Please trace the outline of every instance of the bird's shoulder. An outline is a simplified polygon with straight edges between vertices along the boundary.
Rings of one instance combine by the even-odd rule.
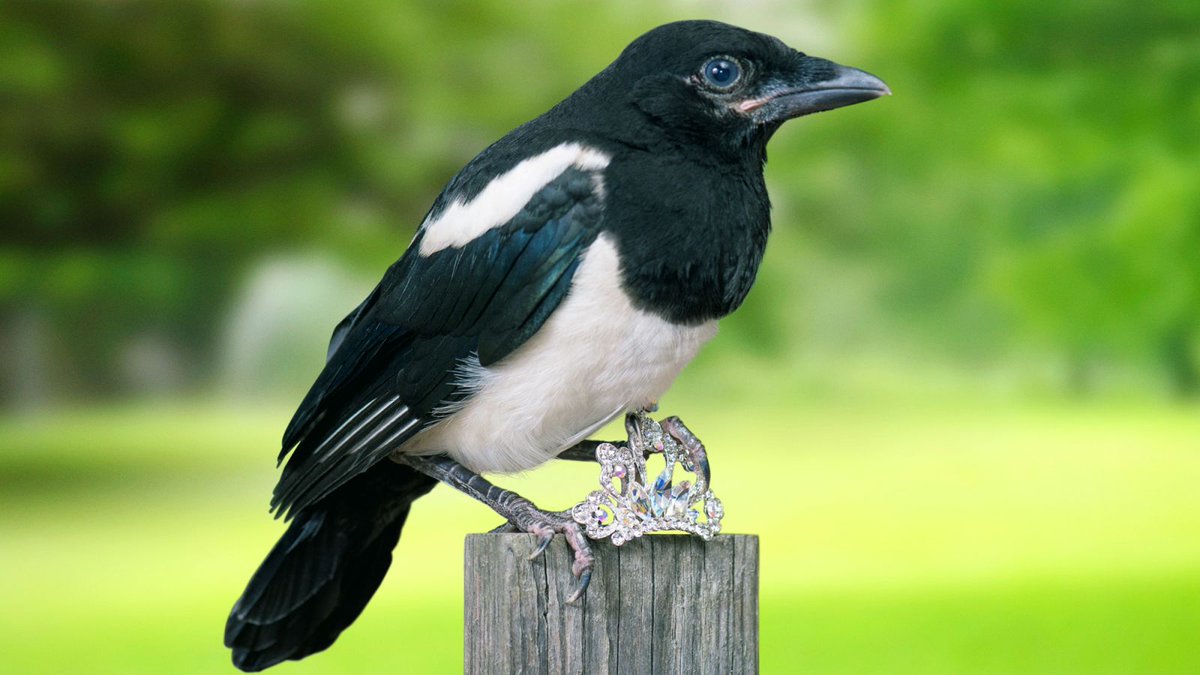
[[[564,155],[567,149],[593,152],[609,160],[621,150],[620,146],[599,134],[544,123],[541,117],[518,127],[484,149],[464,165],[446,184],[434,200],[422,223],[422,228],[455,201],[468,202],[474,199],[496,180],[517,173],[530,173],[521,169],[538,169],[537,162],[541,159],[543,172],[547,170],[545,164],[555,158],[559,160],[556,166],[560,169],[569,165]]]
[[[463,328],[453,324],[463,318],[444,303],[447,297],[474,298],[468,305],[498,305],[494,284],[532,283],[531,294],[565,265],[569,267],[603,227],[607,168],[615,154],[596,138],[578,134],[519,129],[486,149],[450,180],[424,218],[410,246],[384,276],[377,291],[377,298],[365,316],[429,333]]]

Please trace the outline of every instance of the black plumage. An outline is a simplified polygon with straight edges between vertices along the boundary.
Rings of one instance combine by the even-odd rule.
[[[226,625],[225,642],[234,649],[234,664],[245,671],[257,671],[288,659],[298,659],[328,647],[361,612],[384,577],[413,500],[431,490],[436,482],[408,467],[384,461],[366,472],[355,477],[315,508],[302,510],[253,576],[244,595],[237,602]]]
[[[601,236],[617,250],[620,302],[660,321],[665,330],[705,325],[736,310],[752,286],[770,230],[769,202],[763,176],[767,141],[786,119],[878,97],[888,91],[876,78],[793,50],[776,38],[717,23],[696,21],[662,26],[636,40],[615,61],[560,104],[491,145],[455,176],[438,196],[408,251],[387,270],[376,290],[334,329],[325,366],[285,430],[279,462],[287,461],[270,505],[292,522],[255,575],[229,617],[225,636],[239,668],[257,670],[324,649],[354,620],[381,581],[413,499],[432,489],[434,479],[386,458],[402,454],[437,423],[451,421],[482,394],[472,373],[494,370],[515,359],[571,296],[604,297],[603,289],[580,289],[575,278]],[[589,382],[549,382],[548,386],[587,390]],[[596,420],[580,418],[570,430],[585,433]],[[544,448],[532,451],[530,465],[545,460]],[[505,200],[521,196],[514,211]],[[459,448],[433,448],[453,456]]]
[[[281,460],[294,445],[272,501],[272,508],[287,515],[312,505],[347,480],[370,467],[434,419],[436,410],[457,401],[466,393],[455,379],[455,365],[475,355],[484,367],[507,355],[537,330],[567,292],[580,253],[596,235],[601,213],[593,188],[580,171],[567,171],[538,192],[519,214],[502,227],[492,229],[462,248],[447,248],[426,256],[408,254],[391,267],[369,299],[339,326],[332,341],[339,343],[285,433]],[[331,409],[353,413],[377,398],[396,399],[377,413],[376,422],[349,436],[355,425],[345,425],[345,415],[329,415]],[[412,427],[387,443],[375,443],[359,452],[347,452],[344,445],[330,457],[323,450],[384,430],[382,440],[415,420]],[[409,250],[418,250],[424,232],[419,232]],[[394,420],[390,415],[406,406],[409,412]]]

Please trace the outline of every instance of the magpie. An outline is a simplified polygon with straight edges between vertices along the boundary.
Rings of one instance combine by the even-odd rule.
[[[567,514],[545,511],[479,475],[525,471],[556,457],[588,457],[589,435],[621,414],[651,408],[684,367],[717,332],[717,322],[741,305],[755,278],[770,230],[768,196],[763,177],[768,139],[789,119],[874,99],[891,92],[881,80],[865,72],[795,51],[777,38],[712,21],[683,21],[658,27],[636,39],[607,67],[547,112],[512,131],[471,160],[437,196],[410,245],[366,299],[334,328],[324,366],[284,432],[279,462],[285,463],[271,502],[273,512],[291,522],[232,609],[224,636],[237,668],[252,672],[323,650],[359,615],[383,579],[413,501],[443,481],[487,503],[515,529],[540,535],[542,551],[555,533],[567,536],[581,593],[587,584],[592,557],[586,539]]]

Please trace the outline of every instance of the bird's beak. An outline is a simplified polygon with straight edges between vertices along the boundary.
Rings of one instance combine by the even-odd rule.
[[[889,87],[880,79],[864,71],[816,58],[804,57],[796,76],[789,81],[777,81],[769,84],[753,98],[744,100],[736,104],[737,111],[749,116],[761,124],[780,123],[792,118],[864,102],[891,94]]]

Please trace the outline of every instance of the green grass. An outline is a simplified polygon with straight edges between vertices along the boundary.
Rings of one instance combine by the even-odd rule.
[[[711,449],[716,489],[728,506],[727,530],[762,535],[762,655],[764,672],[862,673],[1200,673],[1200,417],[1195,410],[1131,406],[986,407],[981,405],[809,404],[771,409],[731,409],[699,394],[664,406],[690,420]],[[231,673],[220,638],[226,611],[281,528],[264,511],[274,477],[273,448],[288,411],[193,406],[104,409],[0,421],[0,672],[9,673]],[[461,536],[496,524],[495,517],[463,497],[441,488],[417,504],[388,580],[363,616],[327,653],[277,669],[277,673],[454,672],[461,670]],[[502,480],[549,506],[566,506],[592,487],[592,469],[570,463]]]
[[[1196,673],[1200,661],[1196,654],[1200,615],[1200,573],[1141,579],[1123,577],[1087,582],[1060,578],[1014,583],[979,584],[959,589],[913,589],[904,591],[860,593],[846,592],[764,596],[762,617],[763,672],[864,673],[1040,673],[1060,675],[1072,673]]]

